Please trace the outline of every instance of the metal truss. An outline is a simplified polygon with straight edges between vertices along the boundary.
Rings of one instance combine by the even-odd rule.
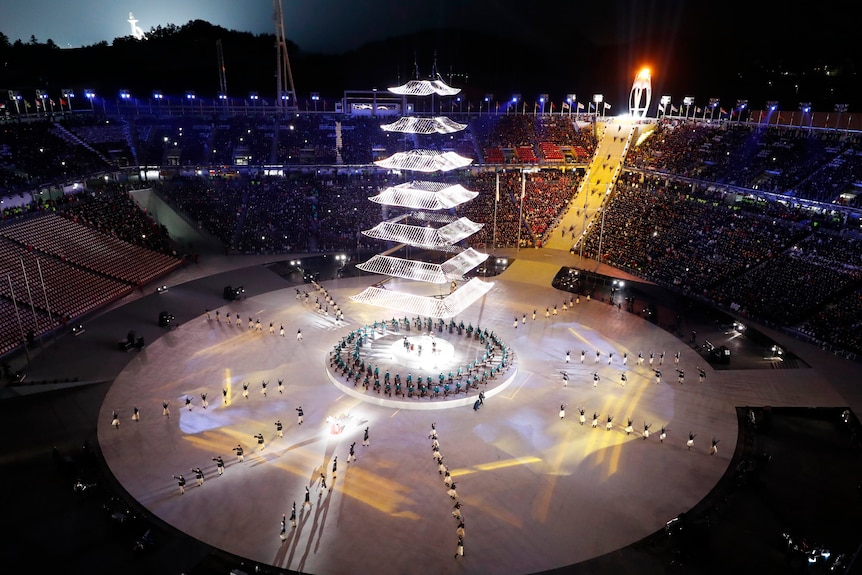
[[[387,222],[382,222],[373,228],[361,232],[366,236],[382,240],[408,244],[414,246],[429,249],[446,250],[455,244],[478,232],[485,225],[473,222],[466,217],[462,217],[455,221],[440,228],[434,228]]]
[[[463,280],[464,274],[486,260],[488,255],[476,251],[470,248],[451,258],[442,264],[435,264],[383,255],[376,255],[356,267],[363,271],[408,279],[427,283],[440,284]]]
[[[452,185],[443,183],[423,181],[415,181],[385,188],[377,195],[368,199],[379,204],[415,209],[434,210],[450,209],[475,198],[479,193],[464,189],[460,184]]]
[[[451,170],[466,167],[472,163],[472,159],[463,157],[454,152],[440,152],[433,150],[416,149],[405,152],[399,152],[385,159],[373,162],[378,166],[391,169],[414,171],[429,173]]]
[[[401,95],[414,96],[425,96],[433,94],[444,96],[451,96],[460,93],[461,89],[448,86],[443,80],[411,80],[405,84],[395,87],[387,88],[390,92]]]
[[[442,298],[430,296],[424,296],[392,291],[379,287],[369,287],[351,298],[354,301],[405,313],[441,319],[454,317],[461,313],[483,296],[494,286],[494,282],[487,282],[474,278],[452,293]]]
[[[462,124],[455,122],[446,116],[429,118],[403,117],[390,124],[380,125],[383,130],[389,132],[395,132],[413,134],[449,134],[461,131],[467,128],[467,124]]]

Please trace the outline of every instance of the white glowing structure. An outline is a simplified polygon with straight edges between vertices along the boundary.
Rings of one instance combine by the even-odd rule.
[[[649,68],[644,68],[636,74],[630,95],[630,115],[635,118],[645,118],[651,102],[651,76]]]
[[[458,184],[452,185],[437,182],[421,181],[415,181],[385,188],[378,195],[368,198],[373,202],[386,205],[398,206],[413,209],[433,210],[450,209],[455,207],[478,196],[477,192],[470,191]]]
[[[457,316],[490,291],[493,286],[493,282],[485,282],[477,278],[473,278],[457,290],[442,298],[414,295],[373,286],[367,288],[361,293],[351,297],[355,302],[364,303],[402,312],[440,319],[447,319]]]
[[[393,123],[380,126],[384,131],[415,134],[449,134],[464,130],[468,125],[457,123],[446,117],[421,118],[413,117],[403,117]]]
[[[471,248],[466,249],[456,245],[481,230],[484,224],[474,222],[465,217],[457,218],[452,210],[479,195],[456,184],[415,180],[384,188],[369,200],[379,204],[403,209],[408,211],[361,232],[368,237],[398,244],[396,248],[374,256],[356,267],[363,271],[399,279],[433,286],[424,290],[424,294],[398,291],[402,283],[373,286],[350,298],[355,301],[405,313],[441,319],[455,317],[488,292],[494,284],[474,278],[456,290],[457,282],[464,281],[467,274],[489,257]],[[435,150],[415,149],[395,154],[374,164],[383,168],[425,173],[445,172],[469,166],[473,160],[451,152],[442,153]],[[450,134],[465,129],[466,125],[455,122],[445,117],[418,118],[404,116],[395,122],[380,126],[384,131],[408,134]],[[416,80],[388,90],[393,93],[409,96],[449,96],[459,93],[459,89],[451,88],[440,80]],[[440,264],[399,257],[391,254],[406,246],[454,255]],[[440,285],[451,284],[449,294],[444,297],[440,295]]]
[[[409,96],[427,96],[433,94],[441,96],[450,96],[459,94],[461,89],[451,87],[438,78],[437,80],[412,80],[400,86],[387,88],[391,93]]]
[[[481,253],[469,248],[446,261],[442,264],[435,264],[383,255],[376,255],[364,263],[357,266],[361,270],[369,272],[436,284],[443,284],[455,281],[463,281],[465,274],[487,259],[489,255]]]
[[[471,221],[467,218],[461,218],[440,228],[388,222],[381,222],[373,228],[361,232],[366,236],[387,241],[393,241],[407,244],[424,249],[447,251],[455,249],[452,245],[465,239],[479,231],[484,226]]]
[[[147,38],[142,28],[136,24],[140,21],[134,17],[133,13],[130,12],[128,21],[131,28],[131,32],[132,36],[139,40],[143,40]]]
[[[373,162],[379,166],[385,168],[398,170],[417,171],[427,173],[431,173],[443,171],[450,171],[468,166],[472,163],[472,159],[463,157],[454,152],[440,152],[433,150],[425,150],[418,149],[405,152],[399,152],[385,159]]]

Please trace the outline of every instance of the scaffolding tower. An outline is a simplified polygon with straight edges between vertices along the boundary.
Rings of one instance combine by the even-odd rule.
[[[277,60],[276,65],[276,106],[286,111],[298,109],[298,103],[289,59],[285,34],[282,4],[282,0],[273,0],[273,15],[276,31]]]

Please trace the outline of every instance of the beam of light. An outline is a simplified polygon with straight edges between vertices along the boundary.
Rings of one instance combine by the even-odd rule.
[[[234,351],[237,344],[237,339],[249,334],[247,329],[243,326],[242,332],[231,325],[226,329],[234,328],[236,333],[225,340],[209,346],[204,347],[195,352],[191,356],[192,359],[198,359],[218,355],[223,355],[230,351]]]
[[[216,455],[222,453],[225,445],[243,444],[246,449],[245,462],[237,465],[252,467],[264,464],[272,464],[282,470],[312,482],[316,481],[321,468],[320,453],[305,448],[324,439],[328,432],[299,443],[281,446],[282,437],[267,443],[266,449],[262,452],[257,450],[257,446],[249,441],[248,434],[229,429],[222,429],[218,431],[184,437],[185,440],[204,452]],[[393,516],[417,520],[422,518],[409,508],[415,504],[416,496],[412,488],[391,480],[388,476],[377,474],[359,467],[351,467],[331,485],[331,489],[340,488],[343,494],[383,512]],[[390,468],[395,464],[386,465],[381,464],[381,469]]]
[[[533,374],[529,373],[515,388],[511,395],[508,396],[502,395],[499,396],[504,399],[510,400],[514,399],[517,394],[525,385],[527,381],[531,378]]]
[[[230,405],[232,398],[232,373],[230,368],[225,368],[224,373],[224,380],[223,389],[227,389],[227,395],[222,397],[222,402],[226,405]]]
[[[629,394],[619,399],[627,400],[625,406],[628,410],[625,417],[631,414],[634,408],[638,406],[643,395],[649,383],[648,379],[638,386],[637,391],[633,394]],[[608,478],[617,472],[619,468],[619,463],[624,442],[618,442],[613,446],[605,477]]]
[[[546,481],[542,483],[542,487],[539,490],[534,500],[533,510],[532,514],[533,518],[543,523],[547,520],[549,510],[560,474],[560,470],[564,458],[569,448],[571,438],[574,428],[570,426],[567,429],[564,439],[558,444],[553,458],[550,462],[550,467],[548,471],[545,475]]]
[[[572,328],[568,328],[568,329],[577,339],[581,341],[585,344],[590,347],[593,347],[593,344]]]
[[[463,476],[475,473],[479,471],[489,471],[511,467],[518,465],[523,465],[541,462],[541,458],[534,456],[525,456],[476,465],[470,468],[461,468],[450,470],[450,475],[453,477]]]

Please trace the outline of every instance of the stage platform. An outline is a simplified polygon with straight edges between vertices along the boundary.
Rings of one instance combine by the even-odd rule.
[[[753,385],[735,373],[712,371],[696,352],[653,324],[599,302],[586,302],[548,319],[531,311],[563,303],[564,292],[499,278],[494,289],[459,320],[494,329],[517,354],[518,367],[512,378],[476,412],[471,401],[440,402],[434,411],[407,409],[354,397],[332,379],[327,365],[330,349],[351,329],[390,317],[392,313],[351,302],[348,297],[366,287],[370,278],[352,278],[323,283],[345,312],[341,325],[296,298],[292,287],[222,306],[220,316],[240,314],[240,327],[197,316],[154,342],[129,362],[108,392],[101,410],[98,440],[110,470],[133,497],[159,518],[207,544],[256,562],[318,575],[373,570],[377,573],[460,572],[491,574],[531,573],[578,563],[632,544],[662,528],[667,520],[693,507],[713,488],[727,469],[737,438],[736,405],[760,405],[775,400],[770,386]],[[466,528],[465,557],[453,558],[457,540],[453,506],[434,461],[428,432],[435,422],[441,451],[455,481]],[[636,354],[665,351],[664,380],[658,385],[648,364],[638,365]],[[279,522],[297,503],[298,527],[288,525],[285,542],[279,538]],[[182,473],[187,479],[186,493],[181,495],[173,476]],[[217,476],[213,456],[227,461],[225,475]],[[264,330],[247,329],[247,317],[261,318]],[[193,467],[205,470],[204,486],[195,485]],[[240,443],[247,452],[240,464],[231,450]],[[698,365],[708,371],[706,382],[699,384],[695,375]],[[676,366],[690,374],[683,385],[677,384]],[[720,439],[719,454],[709,455],[710,439]],[[114,409],[121,415],[119,429],[110,425]],[[689,432],[697,434],[693,449],[685,447]],[[284,437],[276,437],[275,421],[284,423]],[[587,425],[578,423],[578,407],[585,409]],[[356,461],[348,462],[349,446],[355,442]],[[599,414],[599,429],[590,427],[593,411]],[[310,489],[310,507],[302,506],[306,487]],[[162,415],[162,402],[170,402],[170,417]],[[250,383],[248,400],[242,396],[242,382]],[[669,432],[662,444],[657,435],[662,426]],[[256,434],[265,436],[264,449],[258,449]],[[328,489],[320,488],[320,473],[325,472]],[[369,428],[370,445],[363,446],[364,429]],[[641,434],[645,424],[651,425],[648,440]],[[613,417],[611,431],[604,430],[608,415]],[[284,393],[277,392],[277,380],[284,379]],[[207,393],[208,408],[202,408],[201,393]],[[137,405],[142,420],[130,420]],[[513,316],[528,318],[514,327]],[[624,432],[630,417],[634,432]],[[671,358],[680,351],[679,367]],[[277,334],[283,323],[287,337]],[[337,456],[337,477],[331,475]],[[265,396],[260,384],[269,381]]]

